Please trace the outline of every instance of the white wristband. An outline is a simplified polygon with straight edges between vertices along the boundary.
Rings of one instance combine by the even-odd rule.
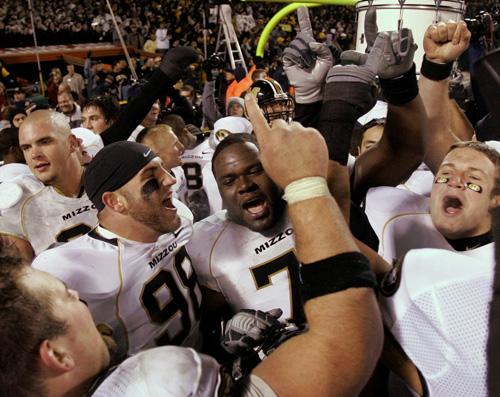
[[[287,204],[292,204],[298,202],[317,197],[326,196],[330,195],[329,189],[325,177],[307,177],[292,182],[284,188],[284,192],[283,199],[289,203]]]

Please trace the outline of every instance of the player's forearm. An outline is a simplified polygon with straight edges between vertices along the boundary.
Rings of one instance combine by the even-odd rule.
[[[381,319],[373,291],[366,288],[355,288],[315,298],[306,303],[305,310],[309,323],[309,331],[289,340],[257,367],[253,372],[265,380],[279,396],[357,396],[372,374],[382,349],[383,333]],[[300,352],[300,360],[297,359],[297,352]]]
[[[429,79],[421,74],[419,81],[419,86],[420,92],[424,105],[428,122],[428,127],[424,136],[426,152],[424,159],[425,162],[433,172],[436,172],[450,146],[459,140],[451,133],[450,105],[448,94],[448,79],[438,81]]]
[[[450,100],[450,118],[451,130],[454,135],[460,140],[467,141],[471,140],[474,134],[474,128],[463,111],[455,100]]]
[[[422,158],[425,150],[423,136],[425,129],[427,126],[425,109],[421,96],[416,96],[412,101],[400,106],[389,104],[386,124],[384,129],[384,133],[382,138],[382,142],[386,142],[393,152],[400,153],[403,151],[409,156]]]
[[[340,210],[332,196],[326,197],[319,197],[295,203],[288,206],[289,215],[294,229],[297,253],[299,260],[303,263],[311,263],[343,253],[349,252],[358,251]]]

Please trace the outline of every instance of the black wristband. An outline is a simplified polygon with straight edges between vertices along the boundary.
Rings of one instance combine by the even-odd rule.
[[[446,79],[449,77],[453,66],[453,62],[442,64],[429,61],[424,55],[421,66],[420,73],[427,78],[431,80],[438,81]]]
[[[409,70],[402,75],[395,78],[387,79],[380,78],[380,83],[384,97],[390,104],[397,105],[403,105],[414,99],[418,94],[418,86],[416,76],[416,69],[414,63]]]
[[[363,255],[358,252],[351,252],[337,255],[308,265],[302,265],[300,269],[301,282],[301,291],[304,302],[313,298],[345,290],[351,288],[377,288],[377,284],[374,276],[370,269],[368,259]]]

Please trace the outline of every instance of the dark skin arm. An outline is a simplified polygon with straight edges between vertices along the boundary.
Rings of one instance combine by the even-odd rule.
[[[357,202],[362,200],[369,188],[377,186],[395,186],[407,179],[423,160],[425,150],[423,138],[423,133],[427,126],[425,115],[425,109],[420,95],[401,107],[389,104],[387,119],[381,140],[369,150],[358,157],[355,163],[353,183],[351,188],[353,200]]]

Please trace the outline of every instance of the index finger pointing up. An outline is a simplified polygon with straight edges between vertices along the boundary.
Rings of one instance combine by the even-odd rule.
[[[269,135],[270,128],[261,110],[258,106],[255,96],[251,93],[247,93],[245,96],[245,105],[248,116],[253,127],[253,131],[256,137],[259,144],[262,144]]]

